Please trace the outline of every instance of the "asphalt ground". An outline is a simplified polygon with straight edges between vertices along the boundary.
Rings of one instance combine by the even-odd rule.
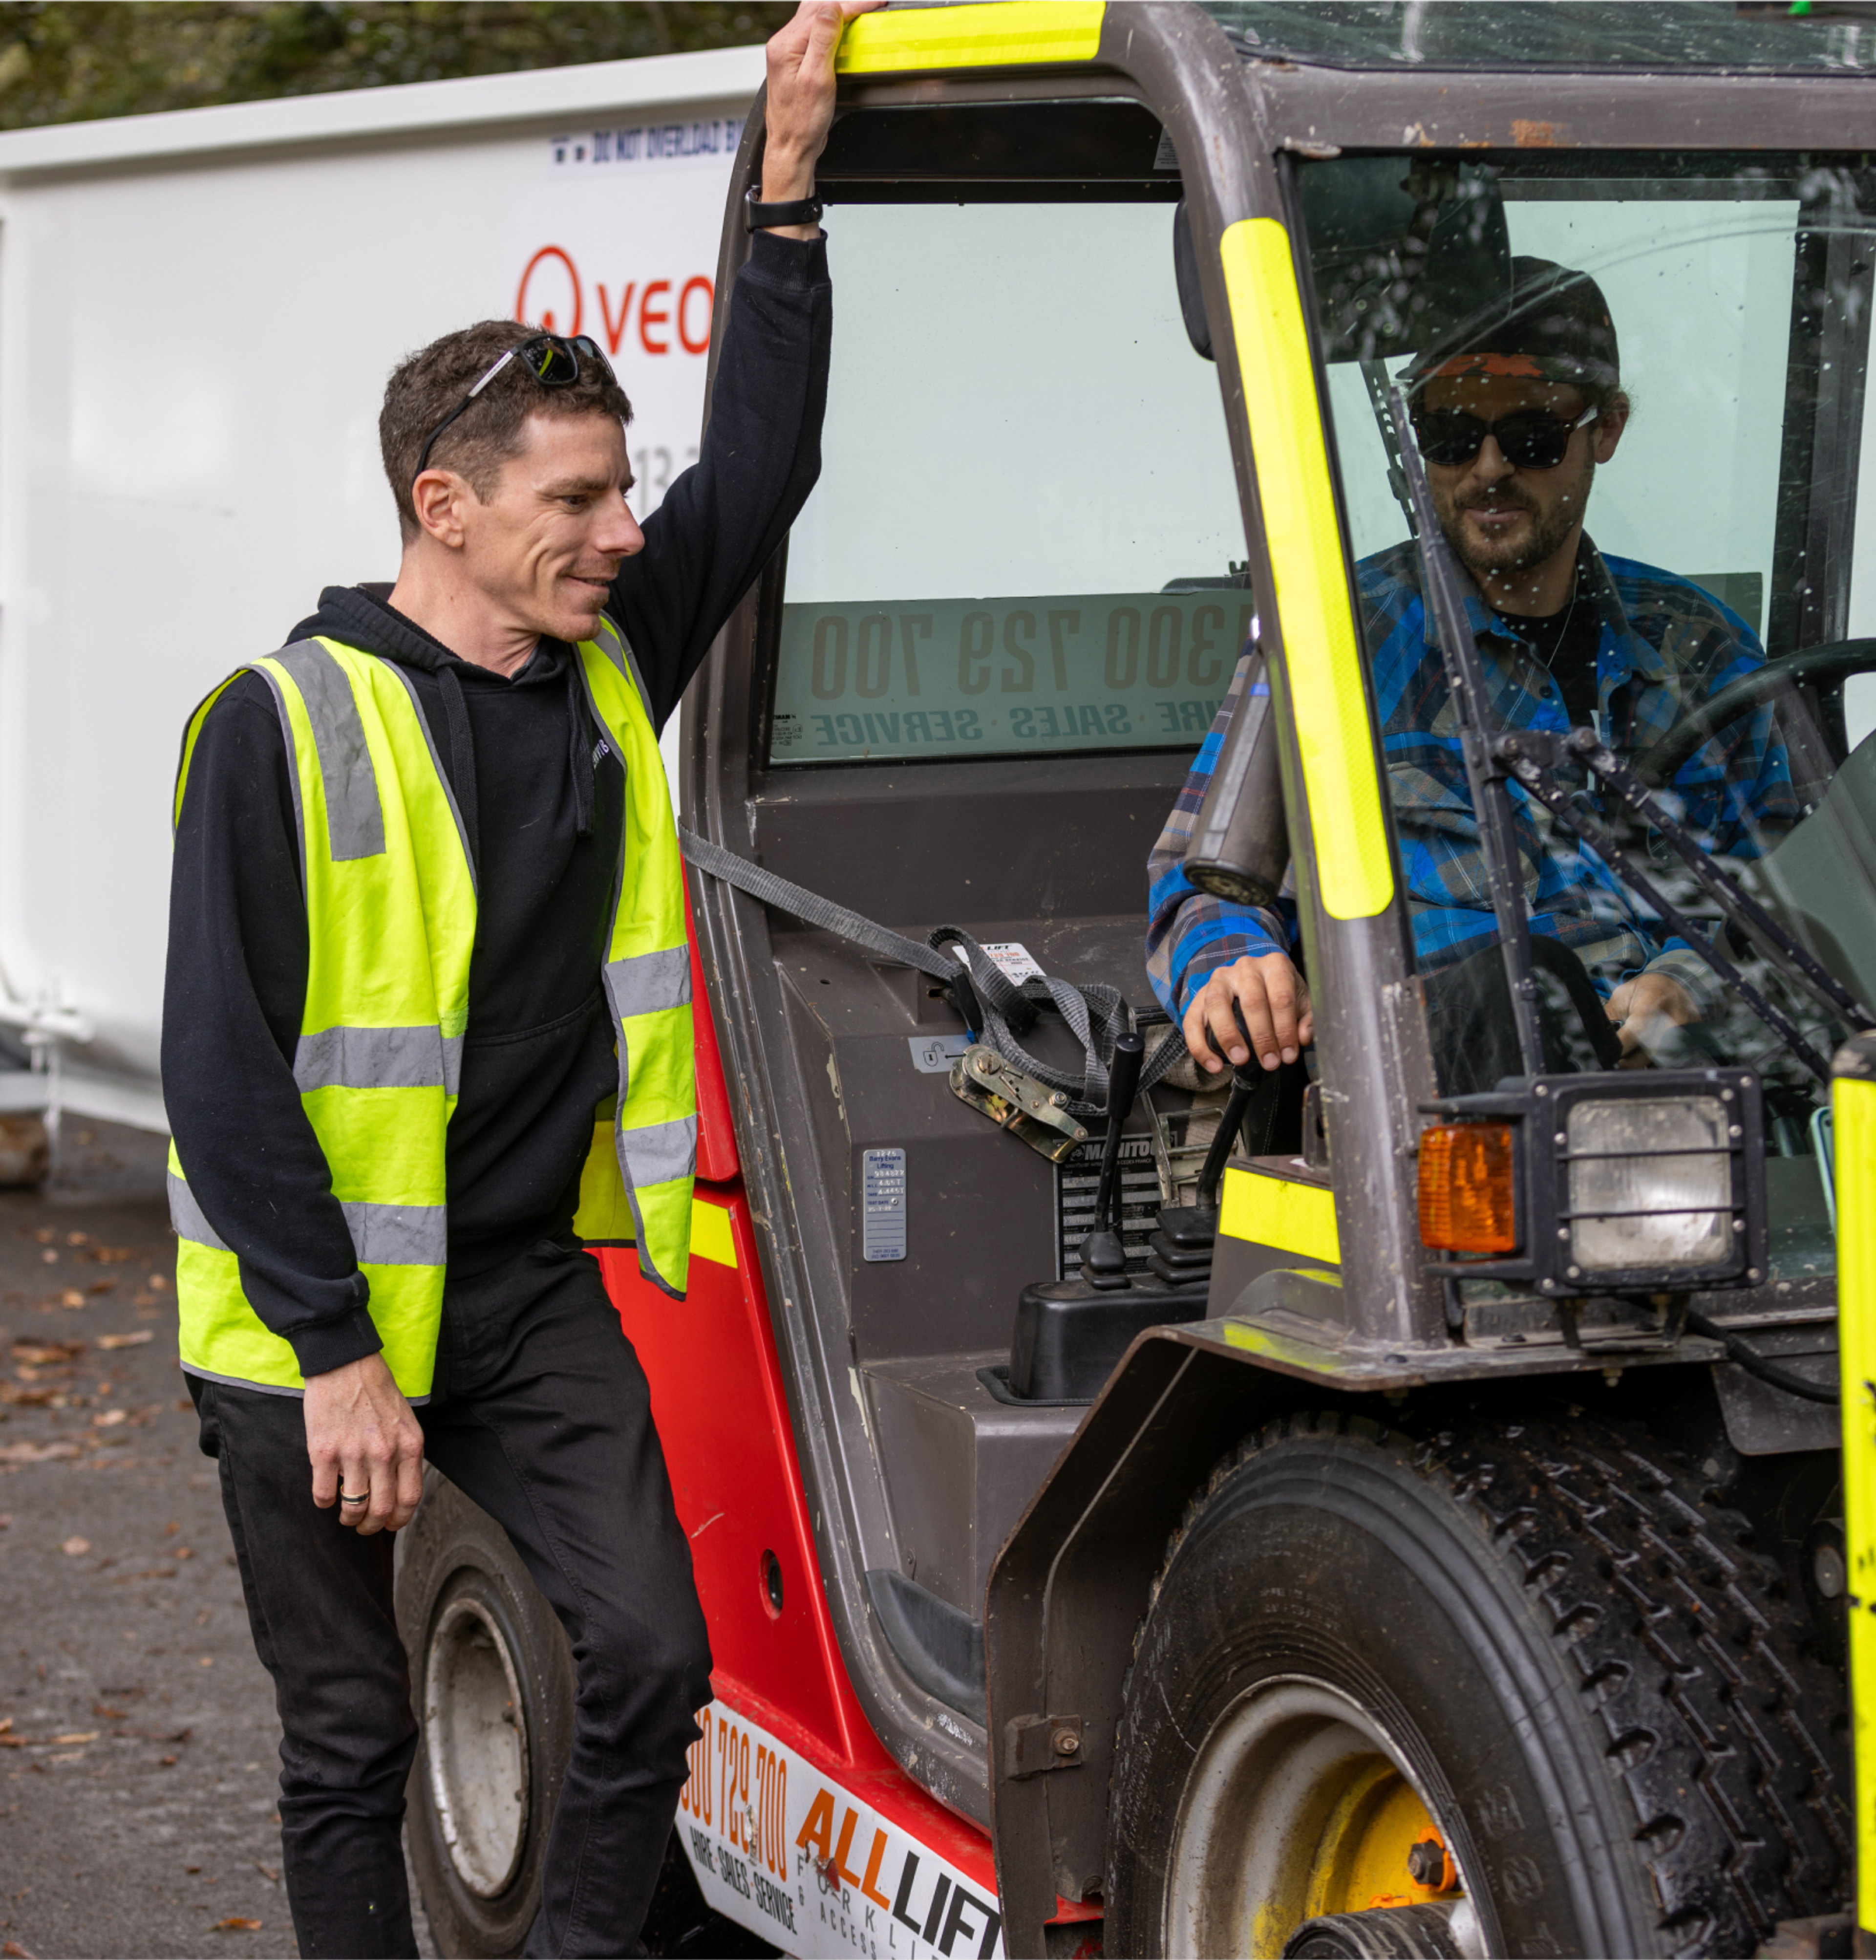
[[[0,1960],[75,1956],[288,1955],[298,1952],[279,1874],[277,1718],[271,1682],[255,1657],[212,1462],[199,1453],[196,1418],[178,1367],[173,1239],[163,1190],[167,1139],[68,1118],[52,1179],[36,1192],[0,1191]],[[653,1953],[753,1956],[774,1951],[704,1908],[681,1856],[672,1851],[644,1939]],[[412,1883],[413,1911],[422,1954],[434,1952]]]

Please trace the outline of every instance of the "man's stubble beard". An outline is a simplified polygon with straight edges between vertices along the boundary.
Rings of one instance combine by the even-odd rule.
[[[1461,507],[1449,501],[1440,514],[1442,531],[1461,562],[1477,579],[1489,575],[1501,581],[1506,575],[1542,565],[1568,542],[1574,530],[1582,522],[1595,469],[1594,459],[1586,459],[1579,479],[1568,495],[1559,498],[1546,512],[1540,512],[1521,492],[1509,492],[1509,500],[1531,513],[1534,527],[1527,539],[1515,543],[1508,538],[1496,549],[1482,552],[1459,522],[1462,511],[1486,501],[1489,495],[1504,498],[1507,492],[1480,493]]]

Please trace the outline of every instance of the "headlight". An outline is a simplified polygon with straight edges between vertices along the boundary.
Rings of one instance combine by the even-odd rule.
[[[1578,1099],[1568,1109],[1566,1126],[1570,1265],[1587,1274],[1649,1268],[1709,1268],[1728,1264],[1735,1252],[1731,1109],[1715,1095],[1612,1101]]]
[[[1763,1093],[1752,1071],[1715,1068],[1695,1071],[1608,1071],[1507,1079],[1491,1092],[1441,1099],[1422,1108],[1442,1121],[1423,1131],[1419,1155],[1421,1234],[1445,1278],[1516,1281],[1556,1299],[1760,1286],[1766,1277]]]

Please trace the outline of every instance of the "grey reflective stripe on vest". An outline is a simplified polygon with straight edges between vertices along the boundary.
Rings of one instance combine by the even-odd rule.
[[[179,1239],[201,1244],[216,1251],[226,1252],[230,1249],[205,1218],[185,1180],[172,1171],[167,1174],[167,1187],[171,1222]]]
[[[359,1264],[442,1266],[447,1261],[447,1209],[443,1206],[391,1205],[347,1201],[342,1204]]]
[[[447,1261],[447,1214],[444,1206],[387,1205],[348,1201],[341,1205],[359,1264],[442,1266]],[[223,1252],[231,1250],[205,1217],[185,1180],[170,1172],[167,1181],[172,1222],[179,1237]]]
[[[450,774],[444,767],[419,697],[408,673],[392,662],[386,660],[382,663],[402,684],[411,701],[415,721],[423,737],[438,782],[446,799],[461,841],[472,888],[477,886],[477,869],[466,826]]]
[[[303,1093],[331,1087],[358,1088],[442,1087],[449,1095],[456,1094],[460,1077],[463,1036],[444,1037],[435,1026],[377,1028],[338,1027],[300,1036],[293,1063],[295,1083]]]
[[[693,1115],[664,1124],[618,1131],[617,1144],[621,1166],[628,1191],[654,1186],[674,1179],[693,1176],[695,1168],[698,1118]]]
[[[330,854],[334,861],[351,861],[381,854],[386,848],[383,810],[365,733],[348,676],[332,655],[316,641],[294,643],[273,656],[292,677],[304,701],[316,749],[327,807]]]
[[[616,1020],[688,1004],[692,999],[692,981],[688,945],[608,963],[603,975]]]

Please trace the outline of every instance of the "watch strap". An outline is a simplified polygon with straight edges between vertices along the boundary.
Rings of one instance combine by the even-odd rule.
[[[819,223],[824,208],[820,200],[812,198],[765,204],[759,201],[759,192],[753,186],[746,192],[744,206],[745,229],[750,232],[774,228]]]

